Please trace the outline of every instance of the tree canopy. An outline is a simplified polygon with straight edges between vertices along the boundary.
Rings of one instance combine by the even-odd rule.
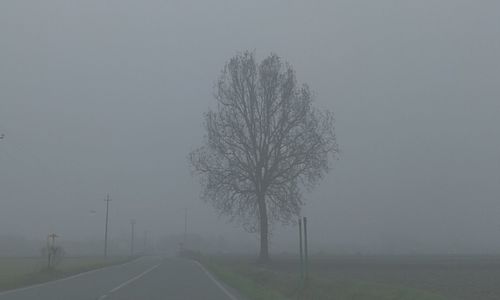
[[[313,94],[307,85],[298,85],[294,69],[291,65],[283,62],[276,54],[272,54],[259,63],[256,62],[254,54],[249,51],[234,56],[225,66],[217,82],[215,93],[218,107],[205,113],[206,136],[203,146],[190,153],[190,159],[196,173],[200,174],[203,188],[203,198],[213,204],[219,212],[241,222],[247,230],[259,230],[261,240],[260,259],[264,261],[268,260],[268,246],[269,224],[277,221],[286,223],[292,220],[298,215],[303,204],[302,188],[310,189],[331,169],[331,158],[336,157],[338,150],[334,128],[333,113],[327,110],[319,110],[312,106]]]

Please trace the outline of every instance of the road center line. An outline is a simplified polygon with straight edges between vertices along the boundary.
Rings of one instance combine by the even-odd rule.
[[[136,276],[122,283],[109,291],[107,294],[109,294],[113,293],[122,288],[139,279],[152,271],[157,268],[162,264],[160,263],[156,265],[155,265]],[[106,298],[106,295],[104,295],[99,298],[99,299],[103,299]]]

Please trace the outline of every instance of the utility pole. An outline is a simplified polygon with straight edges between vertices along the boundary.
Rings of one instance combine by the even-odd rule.
[[[130,221],[131,225],[131,240],[130,251],[130,255],[133,256],[134,254],[134,234],[136,221],[133,219]]]
[[[107,253],[108,231],[108,219],[109,213],[108,215],[109,209],[109,203],[111,200],[109,196],[109,194],[107,194],[107,196],[105,200],[104,200],[106,203],[106,210],[105,227],[105,233],[104,250],[104,257],[107,257]]]

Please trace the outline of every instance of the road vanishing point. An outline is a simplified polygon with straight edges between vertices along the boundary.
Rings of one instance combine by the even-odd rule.
[[[216,279],[197,262],[184,259],[153,257],[142,257],[131,262],[95,270],[54,281],[0,293],[0,300],[142,300],[239,300],[233,293]]]

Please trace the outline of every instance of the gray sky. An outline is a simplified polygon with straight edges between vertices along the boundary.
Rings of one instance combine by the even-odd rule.
[[[500,251],[500,1],[349,1],[99,1],[30,1],[0,1],[0,131],[7,136],[0,143],[0,235],[18,234],[33,238],[54,231],[78,239],[102,237],[105,193],[112,194],[111,227],[113,236],[128,234],[130,217],[137,219],[138,230],[148,229],[158,235],[182,232],[184,206],[190,210],[190,230],[205,235],[222,233],[229,238],[258,243],[255,237],[219,218],[211,207],[199,200],[199,183],[191,177],[186,153],[200,145],[203,134],[202,115],[213,103],[213,85],[225,62],[238,51],[255,49],[259,59],[273,51],[295,66],[299,80],[308,83],[316,94],[316,105],[335,111],[338,140],[342,153],[333,170],[315,191],[307,195],[306,213],[310,219],[311,243],[314,249],[337,249],[342,245],[351,251],[408,252],[463,252]],[[272,248],[279,251],[294,243],[295,229],[276,227]]]

